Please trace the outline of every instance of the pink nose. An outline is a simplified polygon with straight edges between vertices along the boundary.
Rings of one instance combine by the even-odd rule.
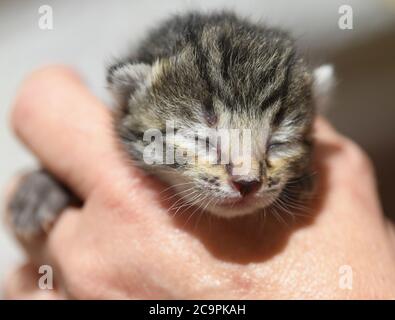
[[[257,180],[247,180],[239,179],[237,180],[232,180],[232,183],[235,188],[239,191],[242,196],[247,196],[245,195],[251,194],[257,191],[260,187],[262,183],[261,181]]]

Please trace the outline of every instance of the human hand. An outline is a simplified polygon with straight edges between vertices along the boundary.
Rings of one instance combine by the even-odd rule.
[[[194,208],[175,216],[168,213],[170,205],[163,198],[163,184],[146,176],[127,161],[118,148],[112,133],[110,111],[93,96],[73,72],[63,67],[49,67],[34,73],[25,81],[17,98],[12,115],[12,124],[17,135],[49,171],[67,184],[84,202],[82,209],[68,208],[61,216],[47,238],[41,263],[52,265],[57,282],[57,290],[43,293],[36,285],[38,275],[34,266],[28,264],[9,277],[6,291],[9,298],[136,298],[141,299],[192,298],[232,299],[281,298],[395,298],[395,239],[393,226],[383,216],[376,190],[374,172],[366,155],[352,142],[339,134],[323,119],[317,119],[315,126],[316,150],[315,164],[319,190],[308,205],[306,218],[297,216],[295,220],[285,214],[282,223],[269,214],[263,222],[255,216],[227,220],[205,215],[193,215]],[[351,267],[353,278],[351,290],[339,287],[340,271],[343,265]]]

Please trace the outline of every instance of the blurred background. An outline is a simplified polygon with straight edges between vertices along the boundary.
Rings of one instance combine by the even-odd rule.
[[[227,8],[251,19],[290,30],[297,39],[300,47],[307,55],[313,65],[329,62],[335,65],[337,77],[337,86],[328,116],[338,129],[362,145],[374,161],[377,173],[380,193],[385,213],[395,218],[395,202],[393,198],[395,179],[395,12],[395,0],[301,0],[297,1],[271,0],[172,0],[162,1],[158,0],[66,1],[37,0],[22,1],[0,0],[0,191],[3,195],[8,181],[20,170],[37,166],[36,161],[14,137],[9,127],[8,119],[9,111],[17,89],[26,74],[43,65],[51,63],[63,63],[71,66],[80,72],[93,92],[106,102],[110,101],[105,88],[105,66],[112,58],[123,54],[137,43],[147,29],[169,14],[194,9],[205,10]],[[4,226],[0,224],[0,298],[1,294],[1,284],[9,271],[24,257]],[[53,11],[53,30],[40,30],[38,23],[41,15],[38,10],[43,5],[49,5]],[[352,29],[340,29],[338,23],[340,16],[339,9],[342,5],[351,6],[353,15]],[[2,197],[0,205],[5,205]]]

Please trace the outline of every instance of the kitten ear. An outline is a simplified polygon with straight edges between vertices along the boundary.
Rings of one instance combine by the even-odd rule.
[[[335,83],[334,69],[332,65],[327,64],[316,68],[313,73],[313,97],[315,101],[318,110],[321,112],[325,111],[328,107],[330,100],[331,96]]]
[[[137,91],[141,90],[149,86],[151,81],[152,68],[149,64],[139,63],[134,64],[130,63],[120,63],[109,67],[107,75],[107,80],[110,90],[120,104],[126,104],[130,97],[134,95]]]

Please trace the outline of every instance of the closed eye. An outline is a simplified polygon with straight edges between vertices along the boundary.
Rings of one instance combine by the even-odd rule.
[[[275,141],[274,141],[270,143],[269,144],[267,148],[268,151],[271,151],[276,150],[287,145],[287,142]]]

